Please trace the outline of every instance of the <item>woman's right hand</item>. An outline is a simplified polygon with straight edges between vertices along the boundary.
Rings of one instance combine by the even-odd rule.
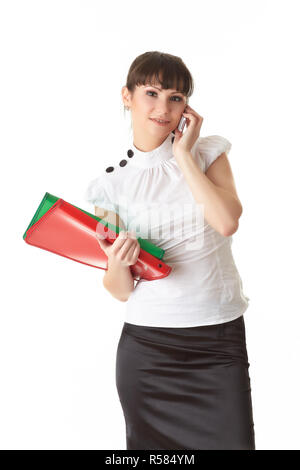
[[[119,264],[120,266],[127,267],[135,264],[138,258],[140,251],[140,245],[134,233],[132,232],[122,230],[112,244],[106,240],[99,237],[96,232],[96,237],[102,250],[103,250],[107,257],[109,262],[111,262],[114,264]]]

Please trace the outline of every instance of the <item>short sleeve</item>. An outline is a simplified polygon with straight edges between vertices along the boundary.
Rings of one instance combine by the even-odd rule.
[[[217,135],[213,135],[205,137],[199,139],[198,144],[197,150],[198,156],[202,161],[202,168],[205,173],[209,167],[217,158],[219,156],[224,152],[228,154],[230,150],[232,145],[229,140],[224,137]]]
[[[110,211],[117,212],[117,206],[114,200],[114,195],[112,189],[103,176],[99,176],[91,181],[88,185],[85,191],[84,196],[84,200],[96,206]]]

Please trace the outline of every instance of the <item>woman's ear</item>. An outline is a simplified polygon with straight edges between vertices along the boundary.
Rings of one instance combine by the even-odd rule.
[[[126,108],[128,108],[128,104],[130,104],[130,93],[127,87],[125,86],[123,86],[121,90],[121,92],[123,103]]]

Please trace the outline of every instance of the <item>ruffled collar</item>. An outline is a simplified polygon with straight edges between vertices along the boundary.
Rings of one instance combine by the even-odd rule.
[[[133,133],[131,132],[129,136],[127,148],[127,156],[130,160],[131,165],[143,168],[151,168],[159,165],[165,161],[169,160],[173,157],[172,146],[174,138],[174,134],[171,132],[159,147],[147,152],[144,152],[136,148],[133,142]]]

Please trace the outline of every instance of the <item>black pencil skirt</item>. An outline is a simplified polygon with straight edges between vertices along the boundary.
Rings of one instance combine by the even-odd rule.
[[[127,449],[144,450],[166,449],[223,450],[255,450],[255,442],[250,379],[248,371],[249,365],[246,345],[244,316],[242,315],[235,320],[219,324],[203,326],[178,328],[141,326],[125,322],[119,340],[116,358],[116,385],[125,420]]]

